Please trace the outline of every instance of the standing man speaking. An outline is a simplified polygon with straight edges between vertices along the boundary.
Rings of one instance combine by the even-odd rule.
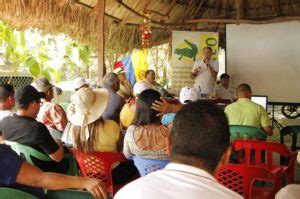
[[[211,93],[212,92],[214,87],[214,83],[216,80],[217,75],[219,70],[219,65],[218,61],[212,59],[212,48],[207,46],[202,49],[203,60],[196,60],[193,68],[191,77],[196,80],[195,81],[194,88],[200,93],[204,95],[205,98],[208,98]]]

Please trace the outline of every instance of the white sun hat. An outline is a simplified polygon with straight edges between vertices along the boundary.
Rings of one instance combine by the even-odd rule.
[[[83,88],[79,90],[72,96],[72,101],[68,107],[67,116],[71,123],[78,126],[87,125],[99,119],[104,112],[106,108],[108,103],[109,95],[108,91],[105,89],[95,89],[93,90],[89,88]]]
[[[87,83],[86,79],[82,78],[76,78],[73,82],[73,86],[75,90],[79,89],[80,88],[84,85],[88,85],[88,81]]]
[[[186,101],[191,101],[193,102],[198,100],[198,96],[197,92],[195,88],[186,86],[181,89],[180,96],[180,101],[182,104],[186,104]]]
[[[143,81],[139,81],[141,82],[136,82],[133,88],[134,95],[136,96],[142,93],[143,91],[148,89],[152,89],[153,87],[150,83]]]

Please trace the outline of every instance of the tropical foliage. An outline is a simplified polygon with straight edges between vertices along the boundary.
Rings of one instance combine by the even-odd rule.
[[[86,77],[86,69],[96,70],[95,64],[91,62],[90,58],[93,53],[93,51],[89,45],[83,45],[79,44],[64,34],[60,34],[55,36],[51,35],[42,35],[41,31],[37,29],[33,29],[22,31],[18,31],[12,28],[0,20],[0,66],[2,70],[7,70],[14,73],[23,72],[29,72],[33,77],[44,76],[56,82],[63,80],[70,80],[77,76],[82,76]]]

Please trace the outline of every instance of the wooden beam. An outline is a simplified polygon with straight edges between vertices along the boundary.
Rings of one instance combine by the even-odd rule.
[[[107,0],[98,0],[98,5],[97,3],[98,9],[98,62],[97,79],[99,83],[102,83],[103,81],[103,76],[104,76],[106,71],[105,69],[104,50],[105,43],[104,32],[104,25],[105,7],[105,1]]]
[[[189,24],[202,23],[210,23],[219,24],[217,23],[224,24],[266,24],[282,22],[287,21],[300,21],[300,16],[289,16],[287,17],[277,17],[272,19],[262,20],[258,20],[240,19],[241,20],[233,19],[202,19],[204,18],[198,19],[194,19],[186,20],[185,22]]]

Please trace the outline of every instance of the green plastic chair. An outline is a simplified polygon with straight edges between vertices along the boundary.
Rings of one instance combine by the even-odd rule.
[[[62,102],[58,104],[63,108],[65,112],[67,112],[67,108],[70,103],[71,102]]]
[[[0,198],[3,199],[21,199],[19,198],[24,199],[37,199],[39,198],[35,196],[25,192],[15,189],[3,187],[0,187]]]
[[[52,159],[48,156],[38,151],[31,147],[20,144],[16,142],[8,141],[4,141],[5,144],[10,145],[13,150],[20,156],[24,157],[26,160],[28,162],[33,165],[34,165],[32,158],[33,157],[39,160],[44,161],[52,161]],[[67,159],[69,162],[69,169],[66,175],[77,176],[78,176],[78,172],[76,160],[73,155],[73,154],[70,153],[65,155],[64,159]]]
[[[231,137],[230,135],[230,143],[232,143],[235,139],[252,140],[261,140],[266,141],[266,136],[265,132],[261,129],[256,127],[243,125],[229,125]]]
[[[47,198],[50,199],[68,199],[66,198],[73,199],[93,199],[94,197],[88,192],[84,191],[74,190],[67,189],[65,190],[55,190],[57,191],[52,190],[48,190],[47,193]]]

